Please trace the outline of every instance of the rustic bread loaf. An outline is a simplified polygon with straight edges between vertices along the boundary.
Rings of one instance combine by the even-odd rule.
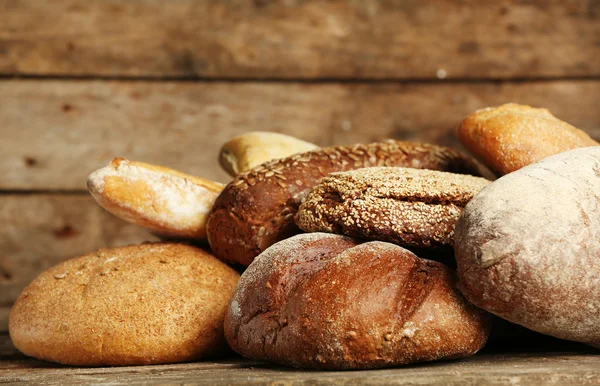
[[[182,244],[156,243],[100,250],[90,254],[64,262],[42,273],[23,291],[11,310],[9,322],[10,335],[15,347],[25,354],[39,359],[72,365],[94,366],[101,365],[133,365],[167,363],[196,360],[217,355],[228,351],[223,332],[223,319],[230,296],[239,276],[236,272],[203,250]]]
[[[439,263],[418,258],[407,250],[393,244],[375,241],[362,244],[357,240],[337,235],[320,233],[298,235],[273,245],[261,254],[243,274],[235,290],[225,318],[225,335],[231,347],[246,357],[304,368],[327,369],[362,369],[394,366],[421,361],[469,356],[479,350],[485,343],[488,333],[488,315],[467,302],[455,288],[455,277],[452,271]]]
[[[566,152],[545,159],[499,179],[476,195],[467,205],[457,224],[455,232],[455,249],[461,289],[467,298],[480,307],[508,320],[536,331],[563,339],[580,341],[600,348],[600,147],[589,147]]]
[[[308,195],[303,201],[295,217],[296,223],[302,230],[309,232],[326,232],[335,233],[372,240],[379,240],[412,247],[444,247],[453,245],[454,227],[459,216],[467,202],[479,191],[491,182],[483,178],[433,170],[392,167],[373,167],[331,174],[323,179]]]
[[[91,194],[101,206],[118,217],[147,229],[160,236],[171,238],[206,241],[206,222],[214,201],[223,188],[222,184],[192,176],[164,167],[119,158],[115,158],[109,165],[94,172],[88,177],[88,188]]]
[[[275,159],[287,157],[297,153],[300,153],[318,149],[317,145],[283,134],[272,132],[249,132],[233,138],[222,146],[219,156],[219,162],[225,171],[234,177],[240,173],[253,168],[265,162]]]
[[[584,132],[555,117],[546,109],[514,104],[506,104],[499,107],[481,109],[466,117],[457,130],[458,137],[463,145],[488,167],[500,175],[506,174],[538,161],[545,157],[579,147],[594,146],[599,144]]]
[[[208,220],[207,229],[209,243],[215,255],[223,260],[247,265],[261,252],[274,243],[300,232],[294,222],[293,218],[302,200],[315,184],[331,172],[355,169],[373,166],[406,166],[415,168],[436,169],[453,172],[474,174],[478,173],[477,167],[470,158],[454,150],[445,147],[396,141],[389,141],[367,145],[341,146],[326,148],[268,162],[239,175],[224,190],[217,199]]]

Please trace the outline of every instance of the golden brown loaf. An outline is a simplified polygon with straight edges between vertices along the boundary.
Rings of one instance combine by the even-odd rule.
[[[223,334],[223,318],[230,296],[239,276],[235,271],[203,250],[182,244],[156,243],[100,250],[62,263],[42,273],[24,290],[12,308],[9,321],[10,336],[14,344],[21,352],[39,359],[72,365],[94,366],[101,365],[133,365],[167,363],[196,360],[221,354],[228,349]]]
[[[208,215],[216,198],[223,188],[222,184],[192,176],[164,167],[119,158],[115,158],[109,165],[94,172],[88,177],[88,187],[91,194],[101,206],[118,217],[148,229],[159,236],[200,241],[206,241],[206,224]]]
[[[342,236],[322,233],[300,234],[275,244],[262,253],[245,271],[236,287],[225,318],[225,334],[232,348],[246,357],[305,368],[328,369],[363,369],[396,366],[409,363],[447,358],[458,358],[473,354],[483,346],[488,336],[488,315],[467,302],[455,288],[455,274],[442,264],[418,258],[407,250],[393,244],[377,241],[362,244],[357,240]]]
[[[344,172],[334,173],[323,179],[309,194],[303,201],[295,218],[298,226],[304,231],[337,233],[364,239],[386,241],[401,245],[415,247],[438,247],[451,246],[453,242],[455,224],[466,203],[479,191],[491,182],[483,178],[433,170],[392,167],[373,167]]]
[[[238,174],[253,168],[265,162],[290,156],[294,154],[318,149],[318,146],[291,136],[273,132],[249,132],[233,138],[222,146],[219,156],[219,161],[224,170],[234,177]]]
[[[477,174],[479,170],[470,158],[452,149],[433,145],[394,141],[367,144],[359,144],[352,146],[337,146],[299,154],[286,158],[266,163],[239,175],[224,190],[217,199],[208,220],[207,232],[210,245],[215,255],[223,260],[247,265],[261,252],[274,243],[300,232],[294,222],[293,218],[303,198],[322,178],[333,172],[376,166],[403,166],[427,169],[437,169],[451,172]]]
[[[458,128],[457,133],[461,143],[481,161],[487,166],[500,175],[506,174],[538,161],[545,157],[579,147],[594,146],[599,144],[584,132],[555,117],[546,109],[514,104],[506,104],[499,107],[484,108],[466,117]]]
[[[600,348],[600,146],[572,150],[545,159],[501,178],[485,188],[468,203],[456,226],[455,237],[455,249],[461,288],[466,297],[476,305],[503,318],[536,331],[563,339],[578,341]]]

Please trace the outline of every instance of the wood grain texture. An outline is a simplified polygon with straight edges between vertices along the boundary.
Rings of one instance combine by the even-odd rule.
[[[219,0],[182,0],[166,2],[159,0],[102,1],[64,0],[41,2],[34,0],[0,0],[0,73],[41,75],[241,78],[318,79],[326,78],[405,79],[465,78],[584,77],[600,75],[600,3],[594,0],[540,1],[519,2],[506,0],[494,2],[437,0],[425,2],[376,0],[335,2],[317,1],[236,0],[224,2]]]
[[[479,354],[462,360],[433,362],[390,369],[339,372],[329,371],[305,371],[234,357],[218,361],[168,365],[125,367],[84,368],[70,367],[29,359],[17,352],[7,335],[0,335],[0,383],[49,385],[94,384],[128,385],[132,384],[241,385],[354,385],[362,384],[377,385],[430,385],[434,384],[454,386],[471,385],[493,386],[500,385],[522,386],[557,385],[563,386],[578,385],[597,385],[600,381],[600,370],[597,356],[591,351],[573,351],[558,353],[547,353]]]
[[[91,196],[70,194],[62,195],[8,195],[0,195],[0,310],[12,304],[25,286],[41,272],[61,261],[87,253],[103,247],[125,245],[157,239],[145,231],[133,225],[128,224],[113,216],[97,205]]]
[[[345,84],[190,82],[70,81],[0,80],[0,123],[3,137],[0,143],[0,190],[42,190],[65,189],[85,190],[87,175],[117,156],[171,167],[200,177],[226,182],[231,178],[218,167],[218,152],[221,145],[235,135],[252,130],[266,130],[286,133],[319,145],[348,144],[392,138],[459,146],[453,130],[465,116],[478,108],[512,102],[547,107],[558,117],[588,132],[596,139],[600,139],[600,81],[578,81],[443,83],[361,83]]]

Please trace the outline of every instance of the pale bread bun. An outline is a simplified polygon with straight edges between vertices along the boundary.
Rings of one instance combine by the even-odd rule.
[[[223,333],[224,314],[233,289],[239,277],[238,273],[203,250],[182,244],[168,243],[155,243],[101,250],[66,261],[45,271],[27,286],[14,305],[9,318],[9,332],[15,347],[25,354],[40,359],[64,364],[85,366],[158,364],[197,360],[218,355],[228,350]]]
[[[223,188],[222,184],[185,174],[169,168],[119,158],[115,158],[109,165],[94,172],[88,177],[88,187],[91,194],[102,207],[122,219],[145,228],[160,236],[172,238],[206,241],[206,224],[208,215],[216,198]]]
[[[317,145],[296,138],[288,135],[274,132],[268,132],[256,131],[243,134],[232,139],[223,145],[220,151],[219,158],[219,162],[225,171],[234,177],[243,172],[253,168],[265,162],[275,159],[284,158],[294,154],[319,149]]]

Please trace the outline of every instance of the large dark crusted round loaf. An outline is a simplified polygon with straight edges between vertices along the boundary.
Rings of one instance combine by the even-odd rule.
[[[469,202],[458,221],[455,231],[455,248],[461,289],[467,298],[475,304],[503,318],[536,331],[563,339],[578,341],[600,347],[600,147],[589,147],[570,151],[553,156],[502,177],[484,189]]]
[[[408,250],[393,244],[377,241],[360,244],[358,240],[343,236],[321,233],[311,233],[298,235],[273,245],[256,258],[242,276],[236,287],[225,318],[225,335],[231,347],[245,357],[305,368],[328,369],[360,369],[386,367],[445,358],[456,358],[471,355],[483,347],[488,335],[488,314],[468,303],[455,288],[455,277],[452,271],[440,263],[418,258]]]
[[[302,200],[306,195],[323,177],[333,172],[376,166],[398,166],[446,171],[458,173],[478,175],[478,170],[473,160],[465,155],[449,148],[439,146],[395,141],[387,141],[378,143],[331,147],[299,154],[286,158],[265,163],[238,176],[227,186],[217,199],[209,216],[207,227],[208,238],[211,248],[216,256],[226,261],[247,265],[251,263],[254,257],[276,242],[300,232],[293,219]]]

